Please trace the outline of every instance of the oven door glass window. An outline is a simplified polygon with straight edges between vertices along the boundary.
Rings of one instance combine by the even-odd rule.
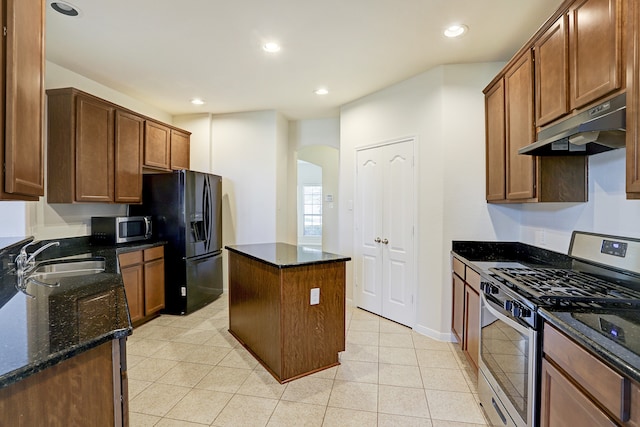
[[[497,307],[492,307],[493,302],[484,300],[482,311],[481,346],[481,358],[489,373],[507,397],[511,404],[518,413],[523,421],[528,422],[528,407],[530,403],[529,394],[533,392],[530,383],[533,379],[532,370],[532,351],[535,347],[533,330],[524,327],[501,313]]]

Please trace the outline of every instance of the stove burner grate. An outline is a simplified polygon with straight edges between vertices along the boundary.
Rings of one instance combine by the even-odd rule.
[[[594,303],[640,304],[640,293],[626,287],[613,282],[601,279],[592,275],[573,270],[546,268],[490,268],[492,272],[514,286],[536,298],[555,304],[575,303],[579,302]]]

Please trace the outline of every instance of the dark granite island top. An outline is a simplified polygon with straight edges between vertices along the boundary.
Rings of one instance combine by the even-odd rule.
[[[253,259],[267,263],[278,268],[285,268],[311,264],[316,264],[348,261],[352,258],[322,251],[313,247],[301,246],[278,242],[278,243],[251,244],[224,246],[227,250],[247,256]]]

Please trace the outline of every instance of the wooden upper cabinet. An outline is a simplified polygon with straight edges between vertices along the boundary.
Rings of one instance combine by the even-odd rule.
[[[4,143],[0,150],[0,161],[4,161],[5,171],[0,178],[0,199],[36,200],[44,194],[44,155],[43,134],[44,100],[44,58],[45,2],[41,0],[24,1],[16,0],[3,0],[0,15],[6,28],[6,33],[3,39],[4,63],[2,69],[2,86],[0,99],[7,103],[0,105],[0,129],[4,134]]]
[[[568,15],[562,15],[537,41],[534,45],[535,69],[535,94],[536,126],[542,126],[564,115],[569,112],[568,93],[569,79],[568,54]]]
[[[505,199],[506,166],[505,153],[505,103],[504,80],[500,79],[485,94],[486,145],[486,201],[497,201]]]
[[[175,159],[179,162],[175,168],[189,168],[189,141],[190,133],[161,124],[117,105],[74,88],[47,89],[48,135],[47,202],[52,203],[95,202],[108,203],[140,203],[142,199],[142,176],[143,166],[166,171],[170,171],[171,141],[175,141]]]
[[[184,169],[189,169],[190,165],[190,134],[173,129],[171,131],[171,151],[170,159],[171,169],[175,170]]]
[[[75,151],[76,185],[75,200],[85,202],[112,202],[114,198],[114,107],[92,98],[79,95],[76,98],[76,147]]]
[[[622,0],[576,0],[568,11],[571,88],[570,107],[575,110],[622,87],[622,12]]]
[[[504,77],[505,83],[505,108],[506,152],[506,198],[511,200],[530,199],[536,196],[536,157],[517,154],[519,149],[534,142],[535,134],[534,130],[533,91],[533,64],[531,52],[529,49],[507,70]]]
[[[115,119],[115,203],[140,203],[142,200],[142,160],[144,137],[144,119],[140,117],[120,110],[116,110]]]
[[[155,169],[166,170],[171,170],[170,158],[171,152],[171,128],[153,121],[145,120],[145,127],[144,150],[144,162],[142,166]]]
[[[629,62],[628,69],[635,71],[631,73],[627,73],[627,99],[626,122],[627,129],[626,134],[626,186],[627,198],[632,199],[636,199],[640,198],[640,70],[640,6],[634,1],[628,2],[627,19],[628,28],[627,26],[628,43],[627,58]]]

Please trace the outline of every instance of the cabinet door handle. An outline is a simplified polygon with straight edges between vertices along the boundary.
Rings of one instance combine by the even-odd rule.
[[[381,241],[381,240],[378,236],[375,240],[374,238],[374,242],[376,243],[380,243]]]
[[[389,243],[388,238],[387,240],[386,238],[382,240],[382,243],[386,245]]]

